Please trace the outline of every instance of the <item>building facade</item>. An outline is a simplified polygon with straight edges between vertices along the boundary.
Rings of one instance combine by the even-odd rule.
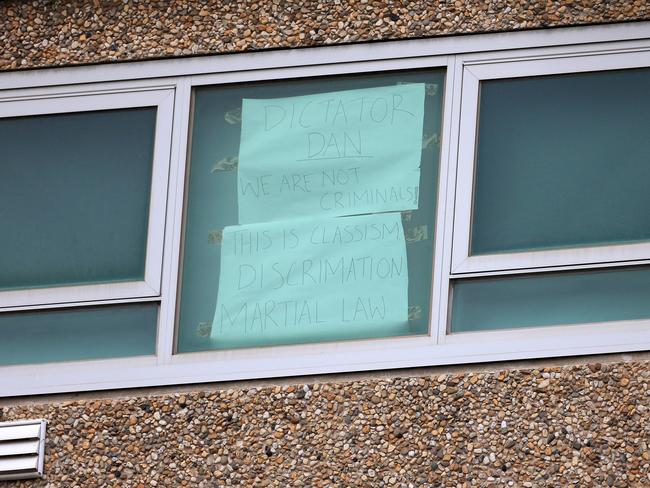
[[[650,486],[650,307],[647,303],[649,254],[647,117],[650,101],[650,7],[644,2],[278,2],[6,2],[0,5],[0,114],[3,262],[0,274],[0,422],[47,419],[44,477],[1,484],[16,486]]]

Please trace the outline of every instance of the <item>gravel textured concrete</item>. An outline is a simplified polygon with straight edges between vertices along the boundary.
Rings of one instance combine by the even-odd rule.
[[[459,1],[321,0],[250,0],[240,1],[218,0],[69,0],[5,0],[0,3],[0,69],[11,69],[73,64],[253,50],[443,35],[636,20],[650,18],[650,6],[646,0],[577,1],[563,0],[508,1],[504,0]]]
[[[246,388],[220,389],[120,398],[101,398],[6,406],[0,409],[2,420],[43,417],[49,419],[45,480],[8,483],[8,487],[67,487],[234,486],[453,487],[477,486],[552,487],[585,486],[650,487],[650,360],[637,360],[630,362],[426,376]]]

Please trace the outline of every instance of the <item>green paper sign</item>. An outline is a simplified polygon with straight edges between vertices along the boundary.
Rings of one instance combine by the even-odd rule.
[[[231,347],[375,337],[408,333],[408,276],[405,240],[399,212],[338,218],[322,217],[225,227],[223,234],[218,298],[211,333],[213,340],[221,345]]]
[[[425,88],[423,83],[419,83],[272,99],[243,99],[242,124],[238,172],[239,224],[289,219],[304,216],[339,216],[418,209],[418,201]]]

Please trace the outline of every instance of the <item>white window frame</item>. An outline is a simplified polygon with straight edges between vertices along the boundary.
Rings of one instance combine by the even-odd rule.
[[[169,169],[174,92],[171,88],[143,90],[120,91],[94,90],[81,86],[80,89],[67,92],[55,89],[32,95],[19,92],[0,93],[0,117],[5,118],[13,117],[82,112],[145,107],[156,107],[156,117],[150,198],[144,276],[143,280],[82,285],[56,286],[29,289],[7,290],[0,291],[0,311],[36,309],[55,305],[72,306],[90,302],[138,299],[159,296],[161,288],[162,262],[168,175]]]
[[[548,250],[527,251],[474,255],[470,254],[475,160],[480,92],[480,82],[488,80],[602,71],[650,66],[650,52],[632,49],[619,52],[604,51],[588,52],[549,52],[545,55],[520,59],[470,58],[463,61],[462,90],[463,96],[460,109],[460,126],[458,164],[458,179],[455,218],[452,266],[453,274],[516,270],[527,271],[536,268],[560,267],[599,264],[619,265],[625,262],[637,263],[650,258],[650,242],[613,245],[597,245]]]
[[[479,65],[505,66],[509,62],[547,59],[551,64],[568,56],[574,61],[591,56],[650,51],[650,21],[629,24],[577,27],[533,31],[412,40],[164,60],[0,73],[0,98],[68,96],[86,90],[111,93],[165,89],[174,91],[168,192],[165,205],[157,206],[164,219],[164,239],[160,295],[155,298],[127,299],[160,301],[157,355],[117,359],[0,367],[0,396],[165,385],[359,371],[629,351],[650,350],[650,320],[455,334],[446,332],[451,282],[462,277],[513,273],[509,270],[457,273],[452,266],[452,247],[459,240],[454,226],[455,206],[463,200],[460,185],[457,190],[460,140],[463,133],[461,108],[465,102],[463,81],[467,70],[477,70]],[[190,124],[192,88],[204,85],[415,68],[446,67],[435,242],[430,331],[428,335],[339,342],[174,354],[174,327],[177,304],[187,147]],[[606,263],[573,265],[579,268],[605,267]],[[554,268],[534,268],[532,272]]]

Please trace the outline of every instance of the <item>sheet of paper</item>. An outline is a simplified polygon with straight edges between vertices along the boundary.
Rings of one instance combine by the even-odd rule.
[[[405,332],[408,325],[408,272],[404,233],[399,212],[348,217],[300,219],[226,227],[223,234],[218,296],[211,334],[214,341],[234,347],[271,344],[372,337]]]
[[[239,224],[281,220],[303,216],[338,216],[417,209],[418,202],[425,90],[424,83],[418,83],[273,99],[244,99],[238,171]]]

